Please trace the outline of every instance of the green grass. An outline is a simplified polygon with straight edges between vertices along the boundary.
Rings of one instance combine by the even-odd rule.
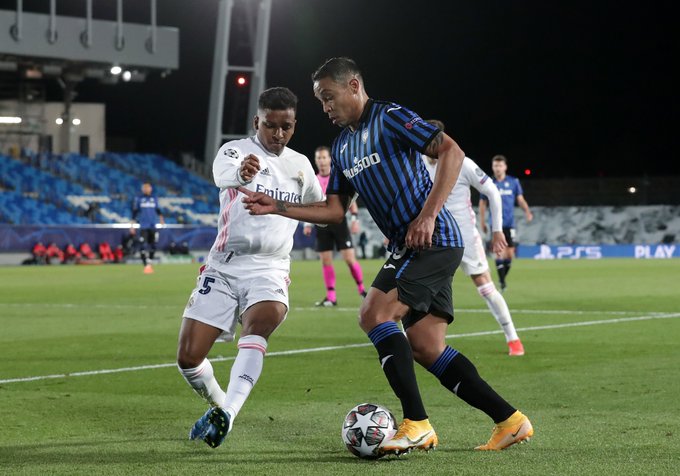
[[[460,402],[425,371],[417,370],[428,413],[441,439],[438,451],[369,462],[357,459],[342,446],[339,435],[342,418],[351,407],[364,400],[383,404],[399,414],[399,404],[386,383],[372,345],[276,356],[281,351],[369,343],[355,322],[360,302],[344,264],[337,263],[339,308],[315,309],[311,304],[323,296],[320,265],[315,262],[293,262],[290,315],[271,340],[264,372],[224,445],[216,450],[187,441],[188,429],[205,408],[173,366],[181,312],[195,281],[196,265],[159,265],[154,275],[144,275],[138,266],[0,268],[0,381],[0,447],[0,474],[437,474],[677,474],[680,463],[680,261],[603,260],[599,261],[545,261],[515,260],[506,297],[528,354],[522,358],[508,358],[502,334],[469,335],[499,329],[468,278],[459,273],[453,288],[457,312],[450,343],[476,363],[481,374],[507,399],[530,416],[537,432],[532,442],[497,453],[477,453],[471,449],[488,438],[492,424],[486,416]],[[219,381],[226,384],[235,344],[216,344],[211,354]],[[13,382],[5,380],[142,366],[161,365],[154,368]],[[382,263],[365,260],[364,271],[368,282]]]

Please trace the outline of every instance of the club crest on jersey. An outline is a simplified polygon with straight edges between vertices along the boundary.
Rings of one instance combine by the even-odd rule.
[[[381,159],[378,153],[374,153],[359,159],[356,156],[354,159],[354,166],[343,170],[343,174],[349,179],[351,179],[364,170],[372,166],[381,162]]]
[[[304,184],[304,174],[302,171],[298,171],[297,176],[298,177],[294,177],[300,187],[303,188]]]
[[[362,135],[361,137],[364,144],[367,142],[368,136],[368,131],[369,130],[365,129],[362,131]]]

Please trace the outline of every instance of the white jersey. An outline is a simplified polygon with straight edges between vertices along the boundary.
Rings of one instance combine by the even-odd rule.
[[[241,186],[238,175],[242,160],[251,153],[259,158],[260,171],[245,188],[252,191],[265,193],[278,200],[300,203],[320,202],[324,196],[308,157],[286,147],[279,156],[266,151],[255,135],[248,138],[228,142],[221,147],[213,163],[213,174],[215,183],[220,189],[220,208],[217,236],[207,260],[208,265],[221,272],[229,272],[228,262],[246,261],[256,266],[260,265],[280,269],[289,267],[289,254],[293,245],[293,237],[299,221],[277,215],[254,216],[249,214],[241,201],[244,195],[235,189]]]
[[[453,215],[461,228],[470,225],[474,228],[476,224],[476,218],[471,202],[470,186],[489,197],[489,206],[492,223],[492,231],[502,231],[502,208],[499,190],[489,177],[472,159],[465,156],[458,179],[444,205]],[[423,155],[423,160],[432,180],[434,181],[437,163],[436,159],[431,165],[429,158]]]

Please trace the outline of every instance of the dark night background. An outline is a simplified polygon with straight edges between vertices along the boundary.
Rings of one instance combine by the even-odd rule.
[[[524,168],[531,168],[535,177],[556,177],[680,175],[680,162],[676,158],[676,81],[669,70],[677,58],[677,21],[668,2],[642,2],[625,6],[620,2],[470,1],[336,0],[273,0],[267,71],[267,86],[289,86],[299,97],[298,128],[290,146],[310,156],[317,145],[331,142],[338,130],[329,123],[312,93],[310,73],[327,58],[342,55],[353,57],[363,70],[367,91],[374,98],[393,100],[418,112],[422,116],[440,118],[468,155],[487,168],[493,155],[502,152],[510,159],[510,174],[519,175]],[[158,0],[158,24],[180,28],[180,68],[163,80],[156,71],[143,83],[121,83],[109,87],[90,79],[79,85],[77,101],[107,103],[107,135],[134,139],[137,150],[162,153],[191,152],[202,158],[206,131],[217,0]],[[125,1],[125,22],[149,23],[148,1]],[[57,14],[83,16],[84,1],[59,1]],[[95,18],[115,19],[115,1],[94,1]],[[48,1],[24,0],[24,10],[47,12]],[[232,64],[245,52],[232,37]],[[59,88],[53,83],[48,89],[51,100],[59,100]],[[0,9],[15,9],[16,1],[0,0]]]

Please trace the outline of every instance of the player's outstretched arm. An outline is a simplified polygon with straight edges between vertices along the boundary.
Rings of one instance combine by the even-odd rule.
[[[432,237],[434,230],[434,222],[457,180],[460,172],[465,155],[456,142],[444,132],[440,132],[429,144],[425,153],[428,157],[438,157],[438,163],[432,189],[426,200],[420,213],[409,226],[405,241],[406,246],[413,249],[429,248],[432,244]]]
[[[238,190],[246,196],[241,200],[251,215],[256,215],[277,214],[285,217],[307,222],[321,224],[333,224],[342,222],[349,204],[351,197],[347,195],[338,195],[332,194],[328,195],[325,201],[315,202],[306,204],[287,202],[280,200],[276,200],[265,193],[253,192],[241,186]]]

